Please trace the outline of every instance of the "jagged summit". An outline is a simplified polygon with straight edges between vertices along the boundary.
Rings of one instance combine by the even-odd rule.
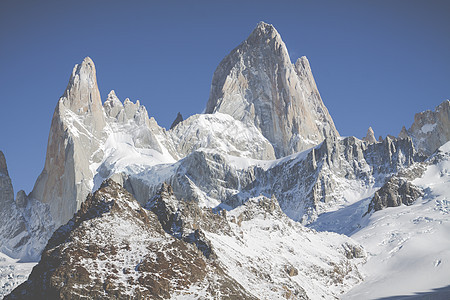
[[[253,123],[272,144],[278,157],[304,150],[320,143],[327,136],[339,136],[332,119],[322,101],[313,77],[308,60],[304,57],[300,58],[295,65],[292,64],[286,47],[279,34],[272,25],[260,22],[246,40],[233,50],[218,66],[213,76],[210,95],[205,112],[210,113],[218,112],[228,114],[245,123]]]
[[[257,24],[257,25],[255,29],[254,29],[246,40],[245,42],[251,45],[257,44],[260,43],[266,43],[269,41],[273,40],[277,40],[278,42],[282,42],[281,36],[272,24],[270,24],[266,23],[262,21]]]
[[[368,142],[370,144],[376,143],[377,141],[375,137],[374,132],[372,128],[373,127],[369,127],[367,132],[366,137],[365,137],[361,140]]]
[[[183,117],[179,111],[175,119],[170,127],[170,129],[172,129],[177,125],[184,120]]]
[[[41,202],[49,204],[52,216],[57,225],[65,223],[80,206],[85,197],[92,190],[92,183],[87,179],[93,176],[89,165],[97,161],[98,157],[92,157],[92,153],[96,152],[99,148],[99,141],[104,135],[104,128],[106,124],[100,93],[97,83],[95,66],[91,58],[87,57],[73,68],[66,90],[58,102],[53,115],[47,147],[46,159],[43,171],[38,178],[32,191],[30,197]]]
[[[7,168],[6,160],[4,155],[2,151],[0,151],[0,175],[2,175],[9,176]]]
[[[90,57],[86,57],[81,64],[77,64],[73,69],[68,85],[61,100],[66,107],[78,114],[82,114],[91,111],[96,112],[97,116],[99,120],[95,120],[99,123],[97,129],[101,129],[100,126],[104,125],[104,121],[99,114],[101,111],[102,103],[97,84],[95,64]]]
[[[431,154],[450,139],[450,100],[445,100],[436,107],[434,111],[428,110],[416,114],[414,118],[414,122],[407,131],[404,127],[398,136],[401,137],[410,136],[418,149],[427,155]]]

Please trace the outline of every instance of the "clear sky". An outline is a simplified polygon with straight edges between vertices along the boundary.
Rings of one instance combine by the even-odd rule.
[[[365,136],[368,127],[372,126],[376,135],[398,134],[403,125],[410,126],[416,112],[432,109],[444,100],[450,98],[450,1],[423,0],[353,1],[74,1],[40,1],[0,0],[0,148],[5,154],[15,190],[23,189],[29,193],[43,167],[51,118],[58,99],[63,93],[74,65],[82,61],[85,56],[90,56],[96,64],[98,83],[103,101],[112,88],[122,101],[128,97],[134,102],[139,99],[160,125],[168,128],[179,110],[184,117],[202,112],[208,99],[212,75],[219,62],[235,47],[248,36],[259,21],[271,23],[277,28],[287,46],[292,60],[304,55],[308,57],[321,95],[341,135]]]

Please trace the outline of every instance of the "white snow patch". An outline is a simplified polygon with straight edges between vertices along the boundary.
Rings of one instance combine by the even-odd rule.
[[[428,134],[426,133],[433,131],[437,125],[436,123],[434,124],[426,124],[422,126],[421,130],[424,134]]]

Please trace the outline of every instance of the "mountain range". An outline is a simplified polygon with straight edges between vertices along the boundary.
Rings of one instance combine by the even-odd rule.
[[[184,118],[178,114],[169,131],[159,125],[138,101],[120,100],[112,90],[103,103],[98,87],[94,62],[88,57],[74,67],[65,91],[57,103],[51,123],[44,168],[30,194],[19,191],[15,198],[4,155],[0,151],[0,295],[8,299],[329,299],[369,299],[418,293],[432,293],[436,297],[449,297],[450,260],[449,185],[450,179],[450,101],[446,100],[434,109],[416,114],[412,126],[396,135],[377,139],[371,127],[362,139],[340,136],[317,88],[308,59],[302,56],[293,64],[281,36],[272,25],[260,22],[250,35],[221,61],[213,75],[210,94],[204,113]]]

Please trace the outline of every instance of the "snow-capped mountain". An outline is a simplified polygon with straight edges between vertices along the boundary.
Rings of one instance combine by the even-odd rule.
[[[442,286],[448,275],[444,270],[450,258],[446,242],[425,234],[445,235],[448,221],[448,180],[449,100],[445,101],[434,111],[417,114],[410,130],[403,129],[398,138],[391,136],[377,141],[370,127],[365,138],[340,137],[317,89],[308,60],[304,56],[292,64],[281,36],[272,25],[261,22],[250,35],[220,63],[213,76],[210,95],[205,112],[183,119],[179,114],[169,130],[159,126],[139,101],[120,100],[112,90],[103,103],[98,89],[94,62],[88,57],[74,68],[65,92],[58,102],[52,119],[44,168],[30,195],[20,191],[15,199],[4,156],[0,151],[0,250],[8,257],[0,261],[2,296],[24,280],[21,264],[14,264],[14,259],[37,262],[42,252],[41,260],[26,282],[11,294],[10,299],[44,297],[69,298],[73,295],[102,298],[202,298],[299,299],[338,298],[350,290],[348,297],[368,299],[373,296],[365,291],[378,289],[388,282],[383,272],[391,270],[389,264],[401,264],[413,259],[435,259],[437,269],[427,268],[428,277],[437,277],[409,289],[404,283],[397,289],[385,289],[385,295],[421,291]],[[420,247],[426,238],[434,239],[436,250],[415,251],[414,247]],[[398,277],[416,269],[399,268]]]

